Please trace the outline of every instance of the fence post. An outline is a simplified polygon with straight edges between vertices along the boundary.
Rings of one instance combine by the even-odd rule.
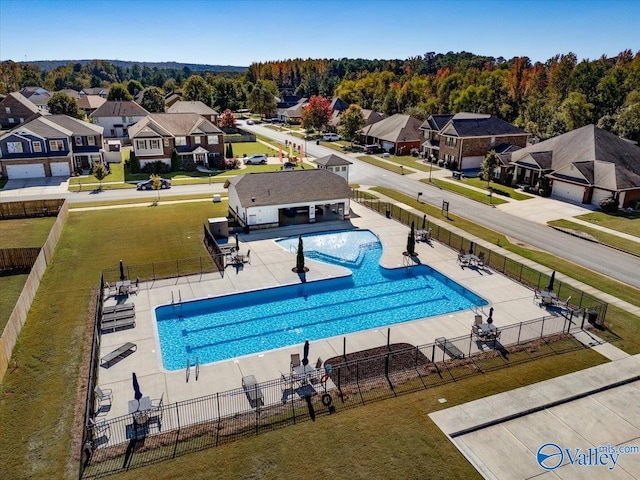
[[[220,407],[219,392],[216,392],[216,399],[217,407],[218,419],[216,433],[216,446],[220,445],[219,444],[219,434],[221,429],[220,426],[221,422]]]
[[[580,301],[578,306],[581,310],[582,307],[582,304],[583,300],[584,292],[581,292]]]
[[[522,325],[522,322],[519,323],[519,328],[518,335],[517,344],[520,345],[520,341]]]
[[[518,279],[519,283],[523,283],[521,282],[522,278],[522,273],[524,265],[521,262],[520,266],[519,281]]]
[[[390,328],[388,328],[387,341],[387,350],[390,351]]]
[[[543,316],[542,318],[541,327],[540,338],[544,337],[543,336],[544,326],[545,318],[547,318]]]
[[[470,336],[469,341],[469,345],[468,356],[470,359],[471,355],[471,348],[473,341],[473,333],[471,333]]]

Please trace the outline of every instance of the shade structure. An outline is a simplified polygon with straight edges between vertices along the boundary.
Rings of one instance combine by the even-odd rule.
[[[309,342],[310,341],[306,340],[304,345],[303,352],[303,358],[302,363],[304,366],[308,365],[309,361],[308,357],[309,355]]]
[[[122,260],[121,259],[119,263],[120,275],[120,281],[124,281],[125,280],[124,269]]]
[[[551,275],[550,278],[547,288],[548,291],[552,291],[554,287],[555,273],[556,273],[555,270],[554,270]]]
[[[134,392],[134,397],[137,401],[141,399],[143,395],[140,390],[140,388],[137,377],[135,372],[133,372],[132,375],[133,386]]]

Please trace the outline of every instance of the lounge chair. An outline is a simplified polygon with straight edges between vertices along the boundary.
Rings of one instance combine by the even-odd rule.
[[[478,255],[477,266],[479,267],[483,267],[484,269],[485,263],[485,255],[483,251],[481,253],[480,251]]]
[[[254,376],[250,375],[242,378],[242,385],[250,404],[254,408],[264,405],[263,394]]]
[[[113,313],[103,313],[102,318],[102,323],[121,320],[129,318],[135,318],[135,307],[134,309],[130,309],[112,312]]]
[[[135,327],[135,316],[132,316],[119,319],[104,321],[101,324],[101,332],[104,333],[113,332],[121,328],[130,327]]]
[[[117,304],[112,306],[104,307],[102,311],[103,315],[109,314],[113,314],[118,312],[122,312],[131,311],[135,309],[135,305],[132,303],[124,303],[120,304]]]
[[[444,351],[449,356],[454,359],[463,359],[465,356],[461,350],[455,345],[450,341],[449,341],[444,337],[436,338],[436,345]]]
[[[291,369],[292,369],[301,365],[300,358],[300,354],[291,354]]]
[[[479,326],[475,324],[473,325],[472,326],[472,333],[477,336],[479,337],[480,335]]]
[[[137,345],[130,342],[128,342],[101,358],[101,366],[107,368],[112,364],[125,358],[137,350]]]
[[[98,386],[96,386],[94,391],[99,403],[99,407],[100,409],[102,407],[102,403],[108,401],[108,405],[111,405],[113,400],[113,396],[112,391],[111,389],[104,389]]]

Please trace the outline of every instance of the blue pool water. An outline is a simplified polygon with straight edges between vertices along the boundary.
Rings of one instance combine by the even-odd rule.
[[[315,340],[471,308],[475,305],[486,305],[486,301],[425,265],[408,268],[386,269],[379,266],[382,247],[377,237],[370,231],[355,230],[303,236],[305,257],[343,266],[353,271],[351,276],[186,302],[179,306],[160,306],[155,311],[164,367],[169,371],[184,368],[187,360],[198,357],[201,364],[208,363]],[[277,241],[284,248],[294,252],[298,245],[298,237]]]

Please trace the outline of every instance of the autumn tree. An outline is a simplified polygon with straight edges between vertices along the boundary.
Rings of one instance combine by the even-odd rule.
[[[75,118],[82,119],[84,118],[85,114],[79,107],[75,99],[63,92],[56,92],[49,100],[47,104],[49,108],[49,112],[52,114],[58,114],[67,115]]]
[[[301,116],[302,126],[306,129],[312,129],[319,130],[330,121],[333,113],[329,102],[326,98],[318,96],[312,96],[307,105],[302,108]]]
[[[211,96],[212,92],[211,88],[201,76],[197,75],[191,75],[186,81],[183,86],[183,91],[184,99],[188,101],[200,101],[209,106],[211,106]]]
[[[357,105],[353,104],[340,116],[339,127],[339,132],[344,139],[351,142],[357,138],[358,132],[365,126],[365,120],[361,108]]]
[[[233,129],[236,128],[236,119],[233,113],[230,109],[226,109],[220,118],[219,123],[220,127],[223,128]]]
[[[161,113],[165,112],[165,105],[164,94],[160,88],[156,87],[149,87],[144,91],[142,99],[140,104],[143,108],[152,113]]]
[[[119,83],[115,83],[110,86],[109,91],[107,98],[108,101],[130,101],[134,99],[127,89],[125,85]]]

